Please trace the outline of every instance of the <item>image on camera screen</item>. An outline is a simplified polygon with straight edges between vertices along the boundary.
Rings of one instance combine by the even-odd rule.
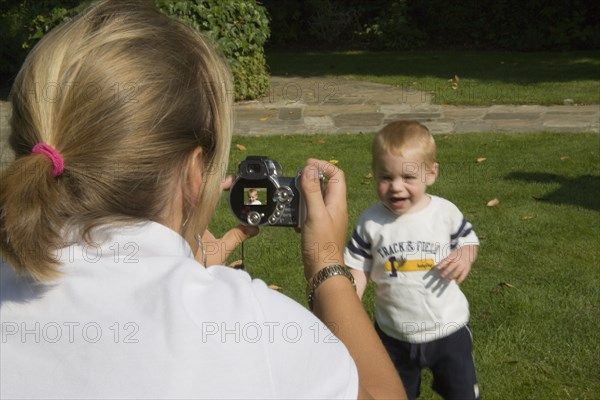
[[[244,188],[244,205],[262,205],[267,204],[267,188],[258,187],[260,188]]]

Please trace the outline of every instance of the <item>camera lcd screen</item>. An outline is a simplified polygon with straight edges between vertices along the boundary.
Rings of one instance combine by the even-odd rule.
[[[259,187],[255,188],[244,188],[244,205],[265,205],[268,203],[267,198],[267,188]]]

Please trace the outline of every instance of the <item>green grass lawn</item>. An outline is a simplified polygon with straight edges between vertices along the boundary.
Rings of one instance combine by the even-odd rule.
[[[458,205],[473,225],[481,241],[480,256],[462,287],[470,302],[476,363],[483,397],[489,399],[597,399],[600,392],[600,297],[600,138],[598,134],[504,134],[436,135],[441,174],[430,192],[450,199]],[[267,155],[281,162],[285,176],[292,176],[308,156],[337,160],[347,175],[349,211],[349,233],[362,210],[377,200],[370,172],[370,142],[373,134],[346,135],[239,137],[234,139],[229,170],[235,171],[238,163],[248,155]],[[247,269],[252,276],[278,286],[283,293],[306,305],[305,286],[299,252],[300,235],[287,228],[263,227],[259,236],[247,242],[245,248]],[[234,224],[225,195],[212,224],[212,230],[219,235]],[[438,399],[429,387],[430,377],[425,373],[421,399]],[[365,297],[365,308],[372,314],[374,289],[370,286]],[[500,201],[496,207],[486,207],[488,201],[495,198]],[[248,150],[240,151],[234,144],[243,144]],[[240,258],[237,250],[229,261]]]
[[[527,53],[488,51],[406,51],[402,52],[342,52],[320,53],[272,53],[267,55],[267,61],[271,74],[276,76],[331,77],[369,81],[393,85],[411,90],[423,90],[433,93],[433,102],[440,104],[475,105],[504,104],[563,104],[564,99],[571,99],[577,104],[600,104],[600,51],[554,53],[546,52]],[[452,88],[451,78],[459,77],[456,89]]]

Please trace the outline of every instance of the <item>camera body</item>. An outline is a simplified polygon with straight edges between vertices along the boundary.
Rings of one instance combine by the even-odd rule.
[[[276,161],[264,156],[249,156],[238,165],[238,174],[230,190],[229,203],[233,214],[244,224],[254,226],[267,225],[289,227],[297,227],[303,221],[305,209],[298,186],[298,173],[296,177],[281,177],[281,165]]]

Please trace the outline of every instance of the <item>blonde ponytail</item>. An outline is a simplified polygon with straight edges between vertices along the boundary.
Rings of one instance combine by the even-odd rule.
[[[54,255],[63,245],[64,229],[75,229],[84,240],[98,226],[108,224],[127,224],[149,220],[161,222],[172,196],[173,182],[182,181],[185,164],[197,146],[202,147],[205,165],[205,177],[199,198],[185,205],[189,221],[179,232],[186,237],[205,231],[220,195],[221,180],[226,169],[230,142],[232,87],[228,67],[204,37],[196,31],[160,13],[151,2],[142,0],[105,0],[96,2],[74,19],[48,33],[29,54],[15,81],[10,95],[13,109],[9,142],[16,160],[3,171],[0,180],[0,251],[16,271],[42,281],[55,277],[60,270]],[[32,147],[41,142],[49,144],[61,154],[64,160],[64,172],[54,178],[52,160],[44,154],[31,154]]]

